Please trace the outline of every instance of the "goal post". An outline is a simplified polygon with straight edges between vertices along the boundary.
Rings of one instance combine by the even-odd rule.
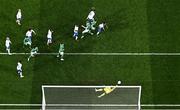
[[[59,110],[72,109],[98,109],[112,109],[127,110],[125,109],[132,110],[140,110],[141,108],[141,86],[68,86],[48,85],[43,85],[42,88],[42,110],[59,109]],[[110,93],[100,98],[97,97],[103,93],[103,91],[96,92],[95,89],[102,89],[106,87],[116,87],[116,89]]]

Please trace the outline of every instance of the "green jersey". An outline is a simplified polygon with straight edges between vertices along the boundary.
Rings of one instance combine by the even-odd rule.
[[[87,20],[86,25],[85,31],[86,30],[90,30],[91,26],[91,25]]]
[[[64,52],[64,44],[60,44],[59,51],[60,52]]]
[[[25,46],[26,45],[31,44],[31,40],[30,39],[26,37],[23,42]]]
[[[38,52],[38,47],[36,47],[32,49],[31,52],[34,52],[32,53],[37,52]]]

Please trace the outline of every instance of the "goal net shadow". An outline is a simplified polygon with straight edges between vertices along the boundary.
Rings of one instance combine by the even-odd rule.
[[[101,98],[97,97],[104,93],[102,92],[104,91],[95,91],[95,89],[103,89],[108,86],[55,86],[46,85],[42,86],[42,110],[51,110],[55,109],[62,110],[104,110],[108,109],[115,110],[140,110],[141,87],[142,86],[117,86],[115,90],[108,94],[107,94]],[[110,87],[114,87],[116,86],[112,86]]]

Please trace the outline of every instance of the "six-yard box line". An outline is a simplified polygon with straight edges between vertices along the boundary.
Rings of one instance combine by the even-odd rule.
[[[127,52],[129,53],[64,53],[64,55],[72,56],[76,55],[81,56],[180,56],[180,53],[135,53],[131,52],[133,53]],[[38,53],[35,55],[56,55],[59,53]],[[10,53],[13,55],[30,55],[30,53]],[[0,53],[0,55],[8,55],[8,53]]]

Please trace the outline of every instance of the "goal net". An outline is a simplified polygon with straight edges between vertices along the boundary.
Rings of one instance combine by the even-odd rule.
[[[102,90],[106,87],[110,87],[108,86],[55,86],[45,85],[43,86],[42,87],[42,110],[50,110],[54,109],[65,110],[76,110],[83,109],[85,110],[92,109],[96,110],[101,109],[107,109],[130,110],[140,110],[141,87],[142,86],[116,86],[115,90],[108,94],[107,94],[100,98],[97,97],[104,93],[101,91],[96,92],[95,89],[102,89]],[[111,87],[115,87],[115,86],[109,86]]]

